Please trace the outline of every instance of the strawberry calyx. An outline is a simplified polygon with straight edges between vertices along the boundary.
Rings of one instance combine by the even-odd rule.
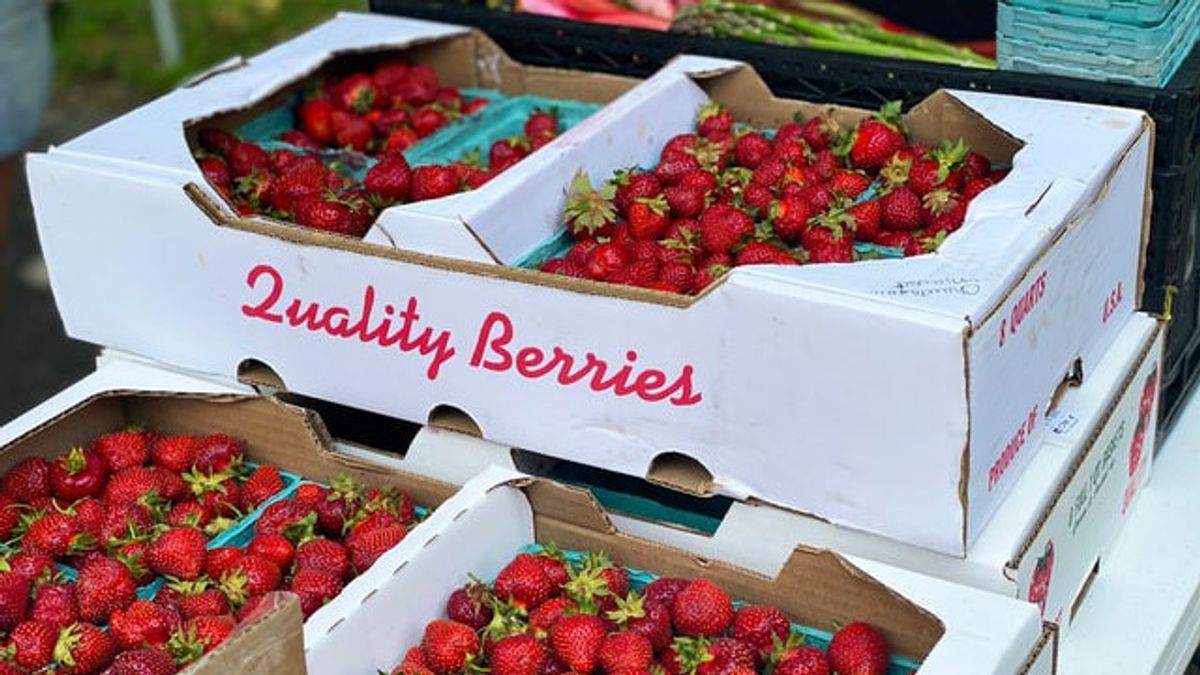
[[[614,598],[618,609],[608,611],[606,615],[609,619],[615,621],[623,629],[630,620],[642,618],[646,617],[643,597],[633,590],[625,598],[619,597]]]
[[[845,228],[849,228],[853,229],[855,222],[853,216],[843,211],[832,210],[811,219],[809,223],[811,227],[822,227],[828,229],[837,238],[845,237]]]
[[[932,157],[938,164],[937,181],[938,185],[945,180],[951,170],[962,166],[970,149],[960,137],[956,142],[951,142],[947,139],[943,139],[938,147],[932,153]]]
[[[901,156],[897,152],[884,166],[880,171],[879,175],[883,180],[886,186],[895,186],[903,184],[907,182],[912,165],[912,160]]]
[[[958,206],[958,198],[952,191],[942,188],[931,191],[923,197],[923,204],[928,210],[936,215],[941,215],[946,213]]]
[[[74,651],[82,640],[83,636],[79,624],[75,623],[61,629],[53,651],[53,658],[57,664],[74,668],[76,662]]]
[[[61,465],[65,471],[72,475],[79,473],[87,468],[88,463],[82,447],[77,446],[72,448],[59,460]]]
[[[881,123],[893,129],[901,132],[907,134],[901,113],[902,107],[902,100],[893,100],[882,105],[878,111],[872,113],[872,117]]]
[[[708,649],[711,643],[709,639],[704,637],[675,637],[672,643],[672,648],[675,652],[682,673],[694,674],[702,663],[712,661],[715,657]]]
[[[226,531],[238,523],[242,515],[236,508],[231,507],[227,507],[235,513],[234,517],[227,516],[219,513],[214,515],[202,529],[205,534],[211,537]]]
[[[594,189],[587,173],[580,169],[572,179],[567,198],[564,214],[574,233],[591,236],[617,220],[616,206],[613,202],[615,195],[615,186],[609,184],[598,190]]]
[[[198,637],[196,627],[192,626],[185,628],[181,628],[172,634],[166,645],[166,649],[173,657],[177,665],[184,665],[196,660],[203,655],[205,648],[205,642]]]
[[[586,564],[581,569],[571,572],[569,580],[562,587],[567,596],[576,603],[580,613],[596,614],[599,609],[596,599],[602,596],[610,595],[607,582],[601,575],[605,568]]]
[[[297,547],[306,542],[317,538],[316,531],[316,527],[318,518],[316,512],[309,512],[306,516],[284,527],[281,534],[290,541]]]
[[[701,136],[687,152],[693,156],[702,169],[715,172],[720,168],[720,161],[724,153],[724,146]],[[741,167],[737,168],[749,174],[752,172]],[[733,170],[727,169],[726,172]]]
[[[787,638],[782,641],[776,633],[771,633],[772,646],[769,652],[766,656],[766,675],[771,675],[776,667],[789,652],[806,644],[805,637],[797,631],[790,629]]]
[[[641,197],[636,199],[635,202],[646,206],[656,215],[661,216],[667,214],[668,206],[665,196],[661,195],[653,197]]]
[[[705,104],[701,106],[697,114],[696,121],[697,125],[712,117],[719,115],[725,112],[725,108],[719,103],[710,100]]]
[[[231,569],[225,571],[217,585],[234,609],[240,608],[250,600],[249,578],[241,569]]]

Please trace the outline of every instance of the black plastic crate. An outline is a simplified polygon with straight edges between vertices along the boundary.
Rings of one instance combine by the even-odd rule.
[[[647,77],[680,53],[707,54],[751,63],[777,95],[820,102],[871,108],[897,98],[912,106],[939,88],[971,90],[1144,109],[1157,123],[1152,182],[1154,198],[1144,280],[1143,308],[1162,313],[1168,289],[1176,289],[1174,318],[1168,337],[1164,369],[1163,420],[1170,420],[1188,387],[1200,374],[1200,325],[1197,320],[1200,291],[1192,280],[1200,245],[1198,214],[1200,207],[1200,162],[1195,161],[1200,147],[1200,47],[1195,47],[1168,85],[1160,89],[1044,75],[985,70],[922,62],[866,57],[713,38],[583,23],[543,16],[495,11],[478,2],[443,2],[436,0],[371,0],[374,11],[480,27],[514,58],[530,64]]]

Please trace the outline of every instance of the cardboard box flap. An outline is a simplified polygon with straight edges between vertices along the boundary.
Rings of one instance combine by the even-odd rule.
[[[539,542],[554,542],[569,549],[606,551],[614,561],[665,576],[694,577],[702,576],[724,586],[735,600],[776,605],[800,624],[832,632],[839,626],[855,621],[868,621],[880,629],[895,654],[920,661],[943,635],[944,627],[937,617],[904,598],[832,552],[801,547],[794,550],[778,575],[773,578],[618,532],[602,508],[586,490],[539,479],[517,481],[534,507],[535,528]],[[655,552],[651,560],[645,555],[647,549]]]
[[[326,483],[344,473],[360,483],[376,485],[393,483],[397,473],[405,473],[410,496],[418,503],[440,503],[456,491],[456,487],[448,483],[407,473],[334,451],[330,437],[319,417],[311,411],[268,398],[236,394],[185,394],[165,392],[109,391],[91,397],[0,448],[0,473],[29,456],[37,455],[53,457],[73,446],[86,443],[98,436],[135,424],[171,434],[207,434],[224,433],[244,440],[248,457],[257,461],[283,465],[290,471]]]
[[[307,674],[302,627],[303,620],[298,597],[291,593],[271,593],[261,606],[268,608],[258,617],[243,622],[223,643],[194,663],[187,671],[195,675],[237,673],[244,675],[273,675],[279,673],[302,675]]]

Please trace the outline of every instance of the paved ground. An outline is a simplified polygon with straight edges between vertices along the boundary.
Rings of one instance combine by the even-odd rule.
[[[96,347],[66,338],[54,303],[42,261],[26,185],[22,173],[15,195],[7,259],[0,261],[0,424],[4,423],[93,369]],[[131,106],[134,101],[126,96],[116,96],[122,101],[97,107],[90,92],[58,94],[46,114],[35,148],[41,149],[52,143],[66,140]]]

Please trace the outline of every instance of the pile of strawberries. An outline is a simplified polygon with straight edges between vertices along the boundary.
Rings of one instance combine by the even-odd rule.
[[[539,553],[520,553],[499,573],[490,587],[476,580],[453,592],[446,603],[447,618],[428,622],[421,643],[408,651],[392,675],[455,675],[484,671],[496,675],[650,675],[756,675],[763,672],[778,675],[883,675],[888,670],[889,656],[883,637],[871,626],[860,622],[843,626],[834,636],[826,652],[807,645],[782,611],[766,605],[734,605],[728,592],[706,579],[657,578],[638,592],[631,590],[628,571],[602,554],[588,554],[576,565],[551,546]]]
[[[854,242],[874,243],[910,257],[935,250],[947,236],[961,227],[970,201],[1007,174],[961,142],[943,141],[936,149],[908,138],[896,101],[842,133],[833,119],[821,116],[784,124],[769,135],[735,123],[732,114],[714,102],[701,108],[694,133],[678,134],[665,144],[656,167],[619,171],[598,189],[582,171],[573,180],[563,216],[574,243],[566,255],[545,261],[540,268],[549,273],[684,294],[699,293],[734,266],[757,264],[845,263],[861,259]]]
[[[382,63],[372,73],[358,72],[324,82],[296,109],[296,127],[278,136],[291,147],[272,151],[213,127],[203,128],[196,134],[200,149],[194,154],[205,179],[243,215],[262,214],[312,228],[355,237],[362,237],[383,207],[432,199],[477,188],[559,134],[555,112],[536,110],[526,120],[523,136],[495,140],[488,149],[488,163],[473,154],[454,162],[410,167],[403,151],[449,123],[475,113],[487,104],[487,99],[465,100],[458,89],[441,86],[432,67],[395,60]],[[361,182],[339,171],[339,167],[366,165],[374,161]]]
[[[415,518],[410,500],[390,490],[366,489],[345,478],[328,487],[302,483],[291,498],[274,501],[261,510],[246,548],[208,548],[210,538],[280,493],[285,486],[278,468],[264,465],[251,469],[245,464],[243,442],[229,436],[162,435],[142,430],[125,430],[98,437],[85,448],[75,448],[52,461],[37,456],[23,460],[0,478],[0,609],[0,675],[48,670],[75,675],[104,672],[114,675],[172,673],[216,647],[276,589],[297,593],[307,615],[341,591],[343,583],[370,566],[379,555],[403,538]],[[166,581],[152,600],[139,599],[138,592],[161,575]],[[69,580],[59,564],[75,569],[74,580]]]

